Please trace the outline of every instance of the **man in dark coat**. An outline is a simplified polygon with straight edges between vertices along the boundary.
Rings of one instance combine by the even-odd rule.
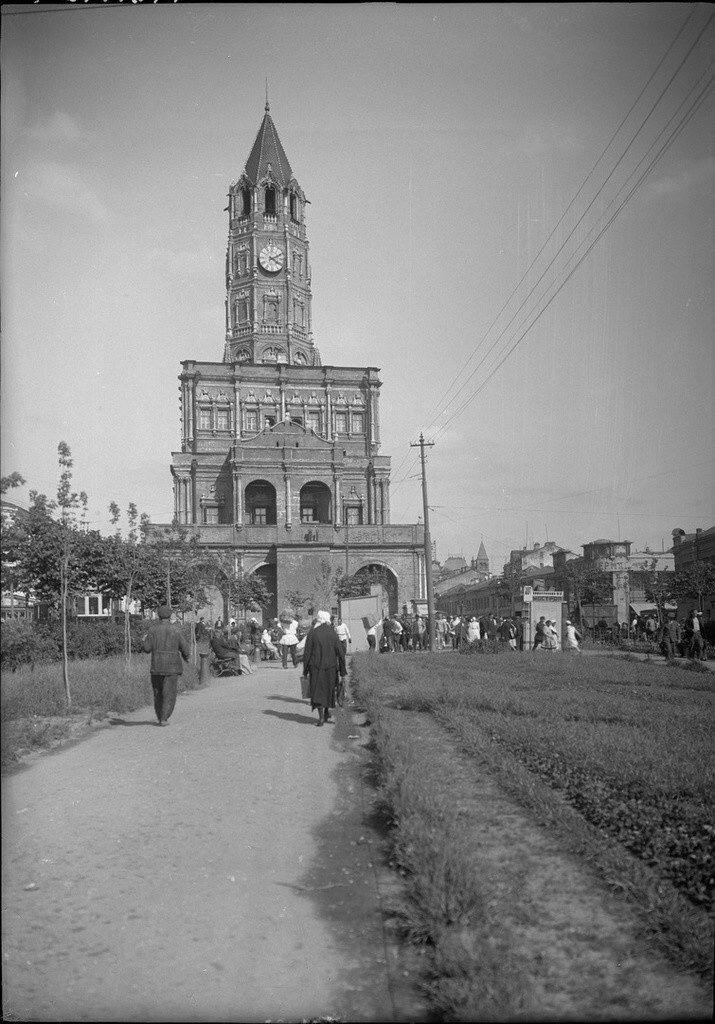
[[[330,613],[320,610],[317,615],[317,623],[307,634],[303,658],[304,672],[310,679],[309,693],[312,710],[318,709],[318,727],[333,720],[330,716],[330,709],[334,709],[338,675],[344,680],[346,676],[346,663],[341,643],[330,621]]]
[[[159,726],[166,726],[175,706],[176,701],[178,676],[183,672],[183,661],[188,662],[190,653],[188,645],[177,625],[171,623],[171,608],[163,605],[158,611],[159,620],[153,623],[142,641],[144,651],[151,654],[150,676],[154,695],[154,704]]]

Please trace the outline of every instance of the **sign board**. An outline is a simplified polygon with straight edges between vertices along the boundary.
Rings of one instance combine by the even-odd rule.
[[[353,652],[368,649],[367,636],[367,630],[374,624],[382,621],[382,594],[372,594],[364,597],[340,600],[340,616],[348,628],[352,642],[348,647],[348,652]],[[379,628],[377,639],[379,644]]]

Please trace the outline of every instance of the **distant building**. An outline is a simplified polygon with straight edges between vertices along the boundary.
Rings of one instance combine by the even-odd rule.
[[[467,564],[466,559],[462,556],[449,556],[442,565],[442,572],[445,576],[464,571],[467,569]]]
[[[692,533],[687,533],[680,528],[672,530],[673,547],[669,550],[673,553],[675,572],[683,572],[692,569],[696,563],[701,562],[715,565],[715,526],[704,530],[699,528]],[[715,594],[711,591],[703,595],[703,612],[705,621],[715,621]],[[692,598],[684,601],[678,607],[678,615],[685,615],[688,611],[697,606],[697,600]]]
[[[530,568],[543,569],[553,567],[553,555],[560,550],[560,546],[554,542],[549,541],[542,545],[537,542],[531,548],[511,549],[509,562],[504,565],[504,572],[523,572]]]
[[[586,625],[594,626],[603,618],[610,628],[614,621],[621,623],[631,621],[634,615],[643,615],[656,609],[655,603],[646,598],[646,573],[653,569],[657,571],[673,571],[674,561],[671,552],[632,551],[632,542],[599,539],[582,545],[583,555],[579,557],[568,551],[557,552],[554,557],[554,576],[556,584],[564,593],[564,598],[570,611],[575,611],[577,599],[565,570],[566,563],[572,561],[595,566],[604,574],[607,591],[599,604],[585,604],[582,609]],[[674,609],[676,605],[666,604],[666,610]]]
[[[464,588],[489,579],[489,559],[483,542],[481,542],[476,558],[472,558],[469,566],[463,556],[451,556],[447,559],[434,583],[434,593],[439,605],[441,595],[458,587]],[[447,610],[440,605],[439,610]]]
[[[474,569],[487,575],[490,573],[490,565],[489,560],[483,541],[480,544],[480,545],[476,559],[473,559],[471,564]]]

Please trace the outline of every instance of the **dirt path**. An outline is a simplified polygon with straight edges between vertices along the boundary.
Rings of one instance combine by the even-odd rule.
[[[421,1018],[397,950],[385,942],[374,855],[378,839],[366,823],[360,782],[365,742],[348,711],[338,712],[338,723],[317,729],[308,705],[298,698],[298,672],[266,664],[252,676],[213,681],[208,688],[181,696],[169,728],[158,729],[149,710],[114,717],[113,724],[73,747],[41,758],[27,770],[3,779],[3,1019],[129,1021],[299,1020],[314,1017],[383,1021]]]

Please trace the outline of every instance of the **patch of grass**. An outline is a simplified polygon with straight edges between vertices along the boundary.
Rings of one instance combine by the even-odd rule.
[[[459,752],[488,769],[507,791],[558,836],[564,849],[577,853],[609,886],[633,905],[648,936],[681,968],[708,976],[711,972],[713,857],[713,679],[700,673],[667,671],[661,666],[638,661],[542,655],[461,657],[448,652],[432,658],[355,656],[352,664],[353,690],[370,716],[384,800],[392,815],[394,863],[406,874],[414,897],[405,913],[405,935],[430,946],[433,960],[451,996],[453,1019],[464,1019],[473,994],[485,985],[494,998],[494,1014],[529,1012],[498,995],[493,972],[503,951],[480,966],[481,983],[473,972],[465,982],[465,958],[455,937],[476,919],[487,921],[498,937],[500,922],[492,920],[472,883],[474,839],[445,808],[470,799],[469,787],[446,798],[434,757],[427,760],[415,731],[426,714],[445,729],[440,757],[451,765]],[[511,960],[509,969],[515,991],[524,966]],[[451,961],[456,973],[444,972]]]
[[[128,670],[123,657],[88,659],[70,664],[70,687],[72,698],[72,714],[67,714],[61,663],[39,664],[33,669],[25,665],[13,672],[3,672],[0,678],[0,703],[2,722],[2,763],[6,766],[15,762],[17,751],[51,747],[71,733],[77,733],[81,721],[89,723],[92,717],[102,717],[111,712],[120,713],[153,705],[153,697],[149,674],[149,655],[135,655]],[[198,688],[198,674],[192,665],[185,665],[183,674],[179,678],[179,692]]]

